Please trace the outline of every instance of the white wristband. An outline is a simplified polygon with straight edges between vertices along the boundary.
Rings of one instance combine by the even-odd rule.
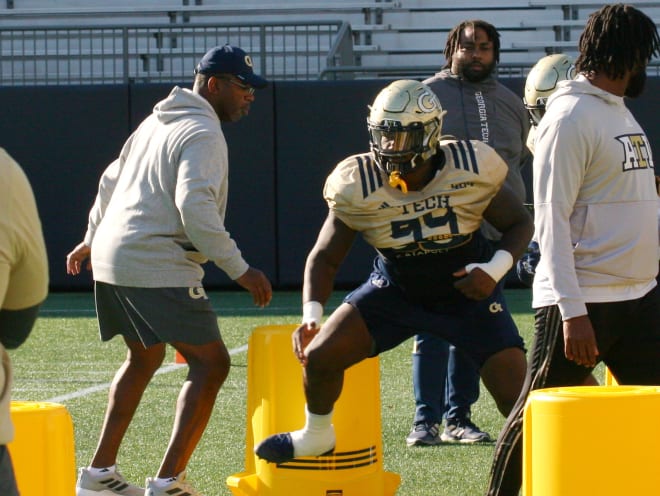
[[[302,323],[310,327],[316,327],[320,326],[321,321],[323,314],[323,307],[320,302],[314,301],[309,301],[303,304],[303,312]]]
[[[466,265],[465,269],[469,273],[475,268],[479,268],[488,274],[495,282],[499,282],[506,274],[513,265],[513,257],[507,250],[497,250],[489,262],[485,263],[473,263]]]

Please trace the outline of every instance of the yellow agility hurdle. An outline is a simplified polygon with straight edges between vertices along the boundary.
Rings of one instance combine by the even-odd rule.
[[[379,367],[378,358],[368,359],[346,370],[343,392],[335,405],[333,421],[336,430],[337,444],[331,456],[303,457],[281,464],[270,464],[256,457],[253,451],[254,445],[271,434],[298,429],[305,424],[301,366],[292,353],[291,335],[296,325],[256,327],[248,343],[248,378],[245,471],[229,476],[227,485],[235,496],[290,496],[296,494],[311,496],[387,496],[395,494],[400,482],[400,475],[383,471],[383,456],[381,430]]]
[[[21,496],[71,496],[75,494],[76,469],[73,424],[70,415],[65,406],[57,403],[21,401],[11,401],[10,412],[15,429],[14,440],[7,445],[12,459],[18,487]]]
[[[657,453],[660,442],[660,386],[608,386],[604,385],[539,389],[530,393],[524,412],[523,423],[523,496],[536,496],[598,495],[602,496],[643,495],[659,494],[660,478]],[[617,431],[616,427],[624,418],[633,418],[644,427],[643,433]]]

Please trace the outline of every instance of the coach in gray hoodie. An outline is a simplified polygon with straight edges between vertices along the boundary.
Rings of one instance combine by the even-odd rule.
[[[209,420],[217,394],[229,371],[230,359],[217,325],[217,317],[202,286],[203,269],[200,264],[210,260],[251,293],[256,306],[268,305],[273,291],[264,273],[248,265],[224,224],[228,184],[228,154],[220,121],[236,121],[248,114],[256,88],[266,87],[267,81],[253,73],[251,58],[240,48],[227,45],[211,49],[196,66],[193,90],[175,87],[166,99],[156,104],[152,112],[125,143],[118,158],[103,173],[84,239],[67,257],[67,272],[78,275],[85,260],[91,256],[97,313],[102,341],[121,333],[128,348],[128,357],[115,376],[98,447],[89,466],[81,468],[77,486],[77,495],[116,494],[132,496],[178,494],[199,495],[186,480],[185,468]],[[146,490],[125,481],[115,466],[120,444],[146,387],[164,359],[167,342],[177,349],[188,363],[189,372],[178,399],[172,435],[156,477],[146,479]]]
[[[454,27],[448,35],[444,51],[446,63],[441,71],[424,81],[437,95],[446,114],[442,124],[442,135],[464,140],[480,140],[494,148],[507,164],[509,169],[505,183],[523,201],[527,198],[521,171],[524,166],[531,166],[533,158],[526,145],[530,124],[522,99],[493,77],[499,58],[499,34],[494,26],[482,20],[466,20]],[[478,428],[471,420],[471,406],[479,397],[479,374],[477,368],[460,352],[443,340],[432,335],[420,334],[415,337],[413,356],[413,380],[416,408],[412,430],[407,438],[407,445],[433,445],[442,442],[472,443],[490,441],[490,436]],[[502,235],[486,223],[482,229],[487,238],[496,243]],[[440,432],[437,425],[445,418],[445,428]]]

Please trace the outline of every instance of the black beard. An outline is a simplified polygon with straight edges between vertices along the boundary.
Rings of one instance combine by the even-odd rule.
[[[480,72],[473,72],[467,63],[462,69],[462,74],[463,78],[470,82],[477,83],[482,81],[491,76],[492,73],[495,67],[495,63],[494,62],[489,65],[483,65],[484,70]]]
[[[642,70],[632,75],[631,76],[627,86],[623,95],[630,98],[637,98],[643,93],[647,76],[646,71]]]

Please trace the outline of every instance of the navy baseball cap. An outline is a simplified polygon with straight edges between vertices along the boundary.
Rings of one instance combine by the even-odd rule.
[[[225,45],[212,48],[204,55],[196,67],[194,72],[208,75],[223,74],[232,74],[240,80],[256,88],[263,88],[268,84],[267,80],[259,76],[253,72],[253,64],[250,56],[243,49],[230,45]]]

